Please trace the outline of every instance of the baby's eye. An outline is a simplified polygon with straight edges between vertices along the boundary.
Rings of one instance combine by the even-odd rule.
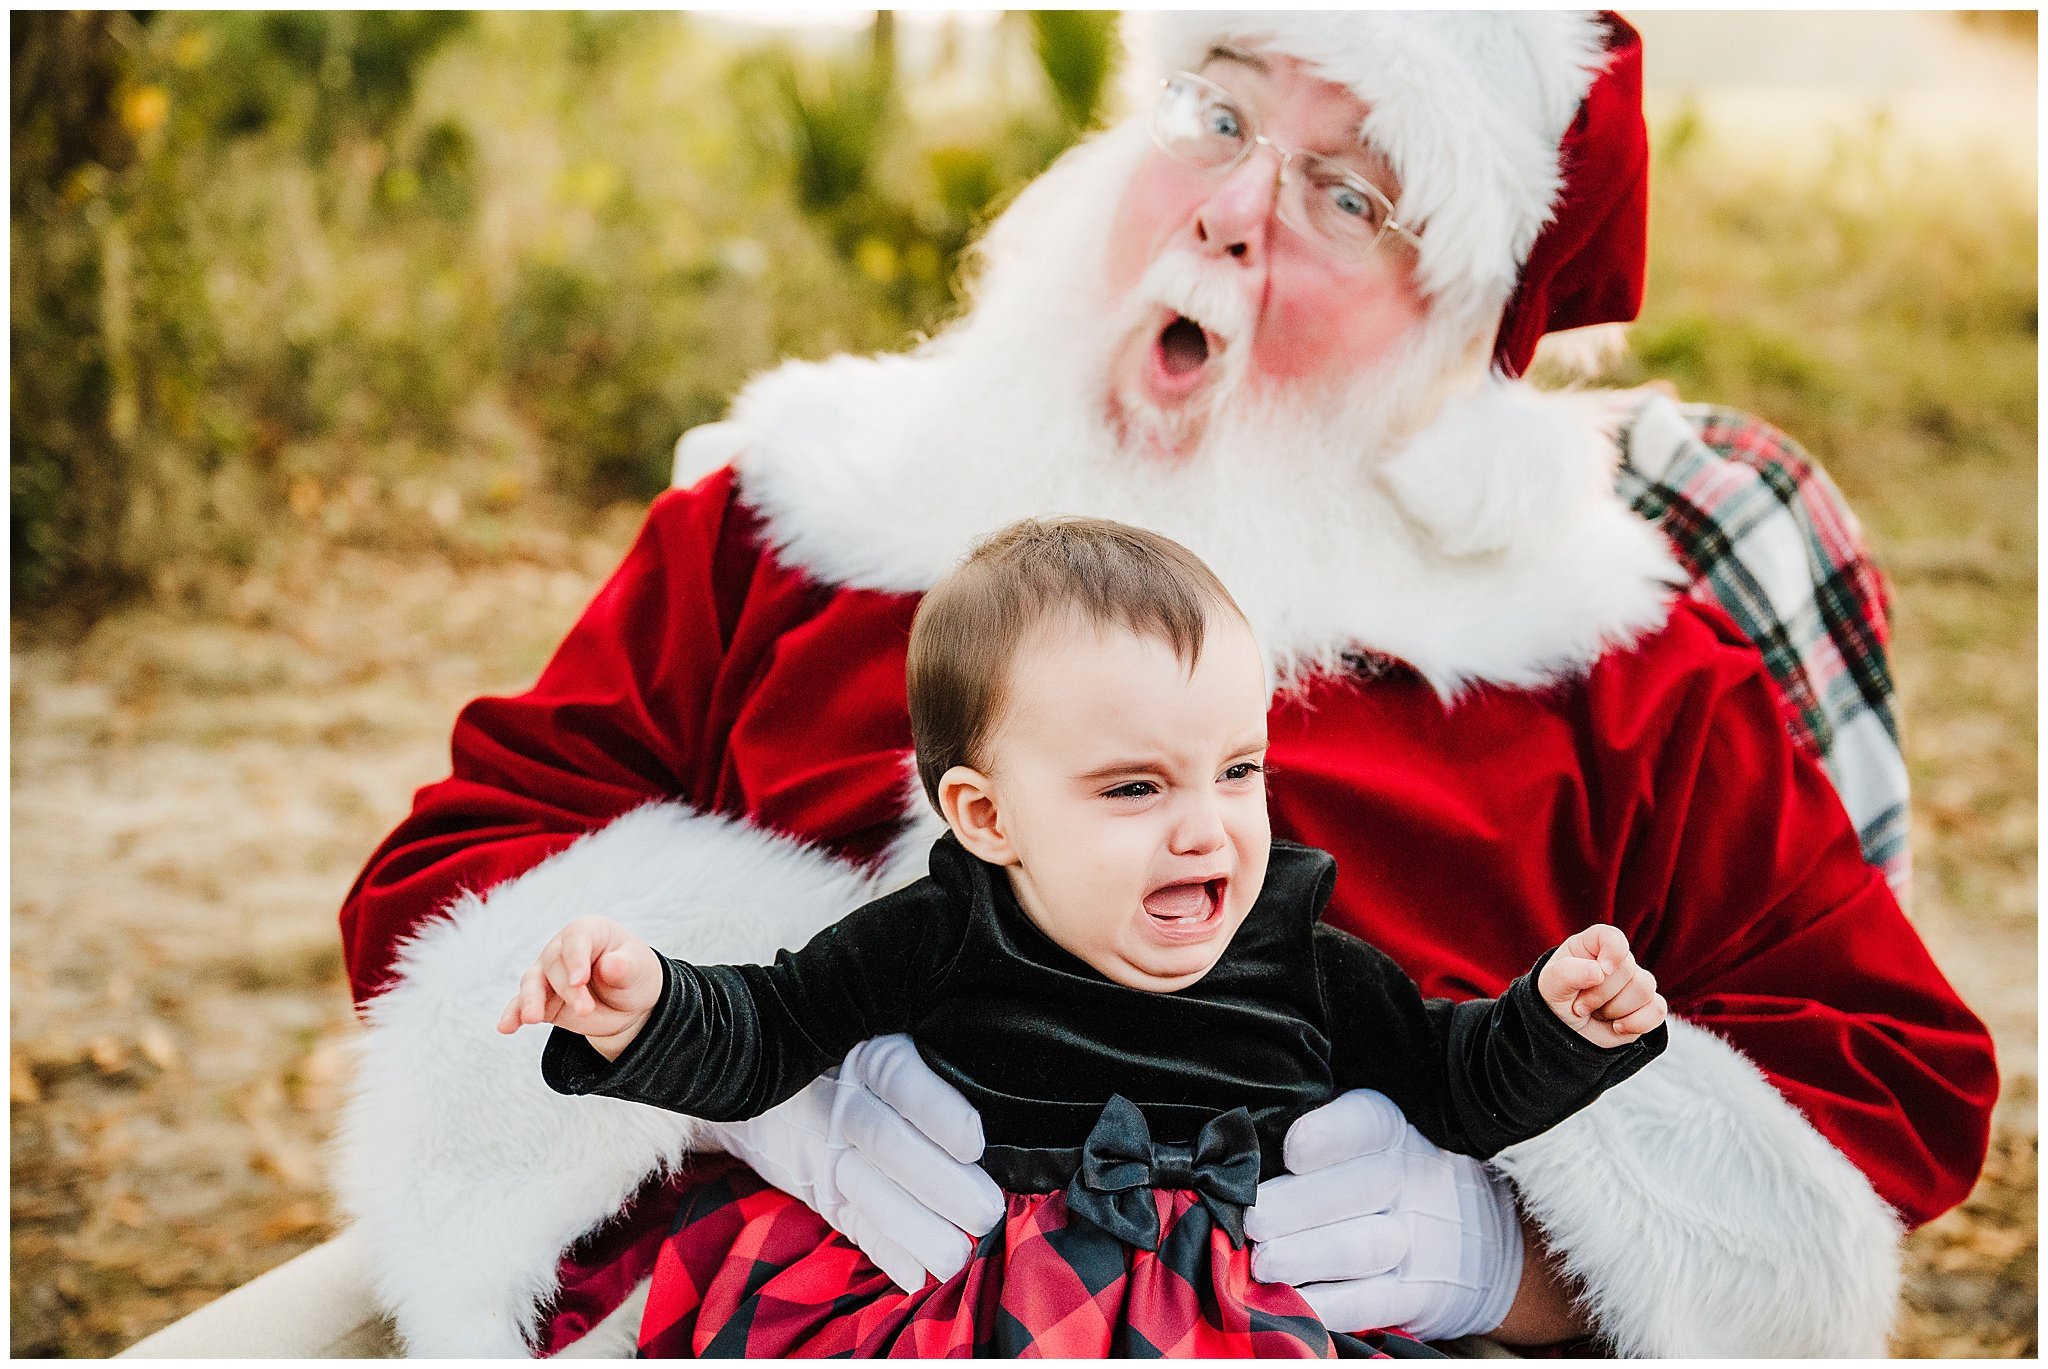
[[[1264,768],[1261,764],[1254,762],[1242,762],[1227,768],[1223,774],[1223,778],[1227,780],[1242,780],[1263,772]]]
[[[1148,781],[1136,781],[1110,789],[1104,796],[1113,798],[1136,799],[1149,797],[1157,791],[1157,785]]]

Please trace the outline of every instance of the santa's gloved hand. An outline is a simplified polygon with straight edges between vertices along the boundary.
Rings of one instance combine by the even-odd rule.
[[[840,1066],[777,1107],[749,1121],[709,1125],[709,1141],[744,1161],[771,1184],[804,1202],[863,1251],[892,1281],[908,1292],[923,1286],[927,1272],[943,1281],[964,1267],[978,1237],[993,1228],[1006,1211],[1003,1194],[975,1163],[985,1147],[981,1119],[969,1102],[925,1065],[907,1036],[889,1035],[858,1043]]]
[[[1524,1249],[1510,1184],[1480,1162],[1441,1150],[1410,1126],[1396,1105],[1376,1091],[1360,1090],[1345,1094],[1294,1122],[1284,1141],[1284,1160],[1290,1173],[1264,1182],[1245,1220],[1255,1279],[1294,1285],[1325,1325],[1342,1332],[1396,1327],[1419,1339],[1442,1339],[1494,1330],[1505,1319],[1519,1285]]]

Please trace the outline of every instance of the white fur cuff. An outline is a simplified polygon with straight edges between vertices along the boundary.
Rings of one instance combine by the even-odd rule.
[[[793,841],[673,803],[640,808],[483,896],[465,893],[402,950],[397,985],[369,1004],[355,1089],[344,1112],[335,1165],[337,1193],[365,1246],[377,1298],[393,1316],[410,1354],[524,1357],[537,1308],[553,1294],[558,1256],[574,1240],[615,1213],[649,1174],[676,1162],[692,1143],[693,1120],[615,1099],[558,1097],[543,1084],[537,1064],[547,1033],[530,1029],[508,1039],[495,1033],[495,1022],[525,968],[557,929],[576,916],[599,912],[631,928],[660,950],[704,963],[762,962],[843,916],[869,894],[865,876]]]
[[[1725,1040],[1673,1017],[1665,1057],[1550,1132],[1502,1152],[1494,1162],[1515,1181],[1525,1210],[1542,1227],[1569,1274],[1584,1285],[1593,1321],[1622,1355],[1634,1357],[1738,1357],[1883,1356],[1899,1293],[1901,1226],[1861,1173]]]

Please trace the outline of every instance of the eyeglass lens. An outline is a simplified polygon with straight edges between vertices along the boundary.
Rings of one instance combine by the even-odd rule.
[[[1283,159],[1281,217],[1345,254],[1364,254],[1376,245],[1391,219],[1391,206],[1379,190],[1336,162],[1306,151],[1285,151],[1269,143]],[[1224,170],[1245,158],[1257,144],[1257,133],[1246,113],[1227,92],[1200,78],[1183,74],[1166,80],[1154,117],[1154,137],[1165,152],[1189,163],[1210,170]]]

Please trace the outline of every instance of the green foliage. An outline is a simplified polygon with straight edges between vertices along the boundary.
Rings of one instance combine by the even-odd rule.
[[[571,487],[598,497],[642,496],[661,485],[670,445],[684,428],[716,416],[691,406],[676,388],[685,378],[669,370],[662,332],[675,321],[665,316],[688,291],[688,284],[662,280],[633,282],[641,288],[621,290],[619,281],[594,263],[569,264],[530,262],[525,265],[501,326],[503,364],[519,409],[562,453],[561,475]]]
[[[566,31],[563,51],[574,66],[589,70],[599,70],[618,59],[630,44],[657,38],[656,16],[642,11],[578,11],[565,14]]]
[[[1078,132],[1094,125],[1116,52],[1116,12],[1088,10],[1029,11],[1037,55],[1055,95],[1058,107],[1069,129]]]
[[[791,177],[800,206],[813,213],[830,214],[873,192],[877,165],[885,151],[893,92],[894,71],[870,61],[800,63],[793,54],[780,49],[764,55],[760,67],[774,94],[774,126],[786,142]]]
[[[470,17],[454,11],[284,11],[223,12],[184,32],[188,43],[172,82],[173,99],[198,136],[231,137],[279,131],[298,139],[316,156],[350,135],[383,138],[409,108],[419,74],[436,50],[466,29]]]
[[[905,107],[891,15],[836,53],[795,42],[719,39],[704,22],[667,15],[284,11],[15,16],[12,449],[15,607],[101,606],[140,589],[189,583],[181,568],[259,559],[295,524],[360,538],[442,534],[449,509],[507,508],[530,490],[587,499],[644,498],[663,484],[676,435],[719,414],[745,377],[785,357],[896,346],[950,312],[958,259],[987,209],[1039,171],[1091,116],[1106,71],[1108,16],[1046,15],[1033,30],[1049,93],[1013,107],[983,99],[966,118],[915,116]]]
[[[145,586],[160,567],[184,557],[248,560],[286,500],[285,450],[306,436],[348,428],[366,436],[446,432],[452,378],[426,354],[430,338],[329,309],[278,296],[269,317],[246,320],[222,303],[242,275],[277,271],[278,259],[327,247],[301,223],[265,223],[295,190],[343,234],[358,232],[371,163],[382,161],[429,55],[468,23],[449,14],[292,14],[15,16],[14,305],[13,585],[17,607],[65,598],[88,609]],[[462,130],[439,127],[417,139],[411,189],[428,212],[461,219],[468,160]]]
[[[377,188],[382,202],[394,211],[414,210],[458,224],[474,213],[478,194],[478,156],[475,139],[463,124],[451,117],[431,122],[387,168]]]

